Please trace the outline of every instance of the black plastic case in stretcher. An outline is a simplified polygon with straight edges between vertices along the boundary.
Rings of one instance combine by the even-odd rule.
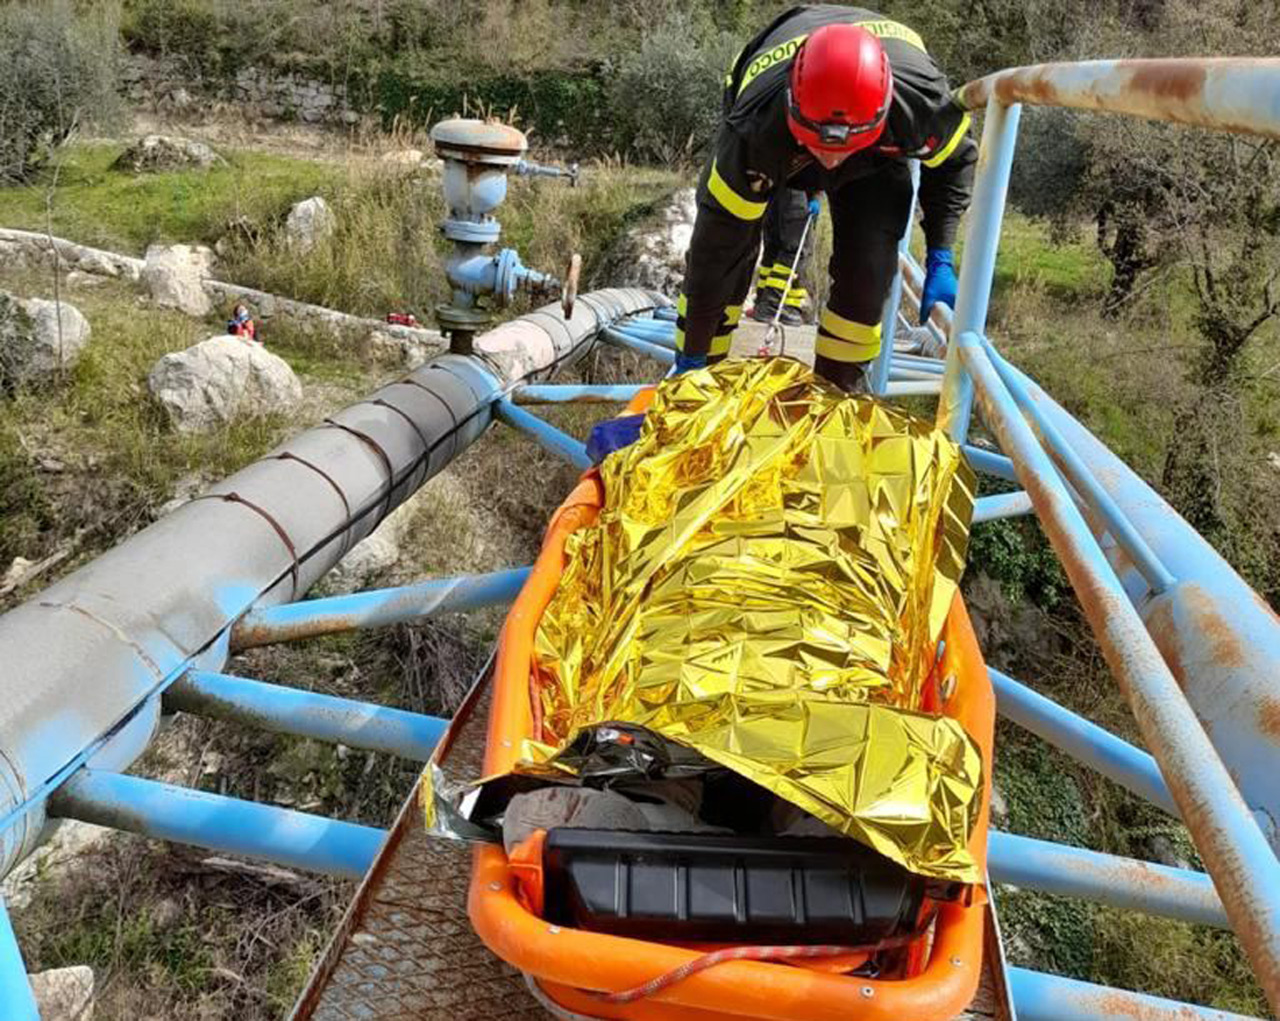
[[[914,932],[925,895],[944,898],[957,896],[963,886],[926,880],[869,849],[845,839],[818,837],[744,837],[740,835],[683,834],[556,828],[548,833],[543,859],[548,920],[592,931],[667,941],[872,945]]]

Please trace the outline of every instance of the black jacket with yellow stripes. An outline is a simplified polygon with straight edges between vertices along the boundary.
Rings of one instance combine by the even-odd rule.
[[[969,117],[952,99],[950,86],[914,30],[865,8],[825,4],[795,7],[779,16],[743,48],[726,79],[722,121],[712,156],[701,177],[698,192],[698,215],[690,249],[681,309],[683,350],[722,354],[748,288],[759,243],[760,222],[773,191],[780,186],[833,193],[851,181],[873,174],[891,160],[917,158],[922,162],[919,195],[927,243],[932,247],[949,246],[969,201],[978,148],[968,135]],[[858,24],[881,39],[893,73],[893,96],[884,132],[874,146],[854,154],[830,172],[817,163],[793,137],[787,125],[786,92],[791,61],[802,42],[817,28],[834,23]]]

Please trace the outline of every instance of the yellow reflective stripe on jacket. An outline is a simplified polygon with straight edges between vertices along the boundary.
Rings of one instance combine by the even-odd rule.
[[[879,39],[894,39],[905,43],[927,53],[922,37],[911,28],[900,23],[885,19],[872,21],[858,22],[854,23],[856,27],[861,27]]]
[[[760,220],[766,210],[768,202],[753,202],[741,196],[733,190],[720,174],[714,160],[708,180],[708,189],[710,193],[724,209],[739,219],[746,221]]]
[[[806,291],[802,289],[798,290],[793,289],[786,294],[785,303],[790,306],[797,307],[802,306],[807,299],[808,296]]]
[[[867,325],[843,318],[829,309],[824,309],[819,322],[819,331],[815,347],[816,353],[836,361],[847,362],[861,362],[873,358],[879,353],[881,345],[881,324]]]
[[[730,352],[734,331],[723,334],[718,334],[712,338],[709,350],[708,355],[712,357],[725,356]]]
[[[727,306],[725,312],[723,320],[729,327],[736,327],[740,321],[743,309],[743,305],[734,305],[732,306]]]
[[[761,73],[776,65],[790,61],[808,36],[807,33],[781,43],[758,55],[750,62],[743,74],[742,81],[738,89],[739,94]]]
[[[679,316],[683,316],[687,314],[687,295],[682,292],[678,297],[676,305],[676,311]]]
[[[925,167],[934,168],[940,165],[949,158],[965,136],[971,124],[970,114],[965,113],[956,131],[947,143],[932,156],[922,161]]]

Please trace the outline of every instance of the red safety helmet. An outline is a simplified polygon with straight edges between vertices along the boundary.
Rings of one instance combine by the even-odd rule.
[[[883,132],[892,94],[892,75],[888,58],[879,40],[864,28],[850,24],[835,24],[819,28],[811,34],[796,53],[790,71],[787,97],[788,125],[794,137],[830,170],[851,154],[873,144]]]

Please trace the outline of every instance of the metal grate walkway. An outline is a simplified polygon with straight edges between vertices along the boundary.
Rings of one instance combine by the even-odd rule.
[[[519,972],[493,955],[472,931],[466,912],[471,850],[461,843],[427,837],[414,787],[374,865],[361,884],[339,928],[291,1016],[291,1021],[492,1021],[546,1021],[549,1015],[533,1001]],[[478,775],[483,754],[491,679],[485,674],[455,717],[439,762],[443,770],[454,775]],[[1006,991],[991,962],[1001,960],[990,920],[982,983],[972,1005],[961,1019],[1013,1021]]]

